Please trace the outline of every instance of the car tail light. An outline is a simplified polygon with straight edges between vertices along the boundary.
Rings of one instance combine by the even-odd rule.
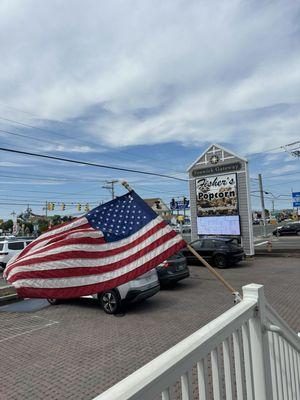
[[[0,256],[3,255],[8,255],[10,253],[6,252],[0,252]]]
[[[162,264],[163,268],[168,268],[170,264],[166,261],[165,260]]]

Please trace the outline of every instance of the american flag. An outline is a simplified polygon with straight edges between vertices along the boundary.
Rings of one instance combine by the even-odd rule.
[[[21,297],[54,298],[72,298],[101,292],[115,287],[134,279],[152,269],[186,245],[182,238],[153,211],[134,191],[130,192],[109,202],[99,206],[77,219],[48,231],[32,242],[15,258],[8,263],[4,273],[7,280],[14,286]]]

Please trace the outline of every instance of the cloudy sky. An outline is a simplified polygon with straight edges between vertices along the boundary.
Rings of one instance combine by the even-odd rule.
[[[45,1],[2,0],[0,4],[0,135],[2,147],[12,148],[185,177],[185,169],[210,144],[216,142],[249,158],[252,181],[253,208],[258,207],[256,176],[260,171],[265,178],[266,190],[279,198],[275,203],[276,207],[290,207],[290,188],[300,191],[300,161],[279,147],[300,140],[300,3],[296,1],[188,1],[178,0],[92,1],[60,0]],[[182,182],[115,171],[76,166],[0,152],[0,217],[7,217],[13,210],[20,211],[29,203],[37,213],[42,213],[42,201],[93,202],[109,199],[109,192],[101,186],[106,179],[125,178],[145,197],[163,197],[166,201],[175,196],[188,195],[186,184]],[[74,207],[70,205],[68,212],[75,212]],[[267,200],[267,206],[271,208],[271,199]]]

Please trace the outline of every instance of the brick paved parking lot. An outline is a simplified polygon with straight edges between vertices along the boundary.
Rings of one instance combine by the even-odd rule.
[[[174,290],[164,290],[142,304],[130,307],[123,317],[107,316],[92,299],[81,299],[56,306],[48,306],[34,312],[24,313],[0,312],[0,400],[79,399],[91,399],[144,364],[163,352],[232,306],[232,298],[204,267],[191,267],[191,277],[182,282]],[[252,282],[265,284],[266,298],[293,329],[300,331],[300,317],[299,313],[300,295],[299,287],[300,265],[300,258],[257,258],[252,261],[243,262],[238,266],[222,271],[223,276],[234,286],[240,290],[243,285]]]

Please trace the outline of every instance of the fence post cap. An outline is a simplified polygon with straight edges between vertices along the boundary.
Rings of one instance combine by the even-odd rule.
[[[264,286],[260,284],[259,284],[251,283],[253,284],[249,284],[242,287],[243,293],[243,297],[244,299],[249,298],[254,299],[258,299],[259,297],[264,295]]]

